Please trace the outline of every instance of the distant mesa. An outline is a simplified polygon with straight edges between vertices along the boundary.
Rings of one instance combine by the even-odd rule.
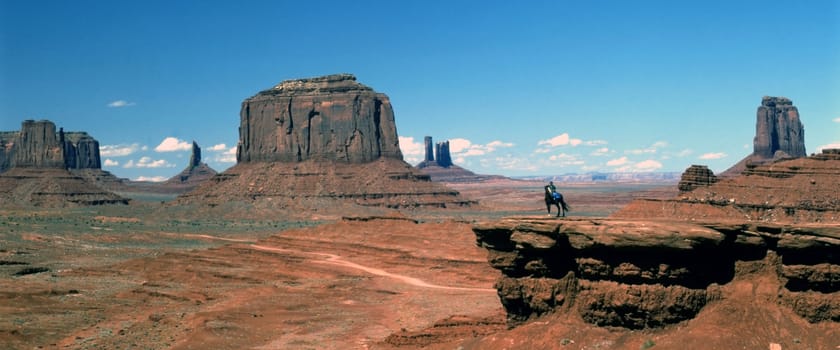
[[[22,123],[20,132],[0,132],[0,190],[0,201],[4,207],[13,206],[31,206],[58,207],[105,204],[127,204],[128,200],[95,185],[83,172],[92,170],[100,171],[100,158],[98,141],[84,132],[65,132],[61,128],[57,133],[54,122],[46,120],[37,121],[27,120]]]
[[[425,157],[423,161],[416,166],[421,172],[429,175],[433,181],[440,182],[476,182],[485,181],[491,179],[502,179],[505,177],[492,175],[480,175],[459,166],[453,164],[450,152],[450,146],[449,141],[439,142],[433,145],[433,140],[431,136],[425,136],[424,141]]]
[[[321,77],[287,80],[244,100],[241,105],[237,164],[178,198],[177,203],[235,207],[245,203],[247,208],[318,210],[345,210],[347,205],[356,208],[380,208],[449,207],[469,206],[476,203],[461,198],[458,192],[431,181],[429,176],[418,172],[403,160],[399,146],[393,109],[387,96],[357,82],[355,76],[348,74],[336,74]]]
[[[793,104],[791,100],[785,97],[776,97],[764,96],[760,105],[757,110],[756,123],[756,134],[753,141],[754,147],[753,153],[749,155],[719,175],[725,177],[734,176],[739,174],[746,169],[748,164],[757,165],[784,159],[798,158],[806,156],[804,133],[804,126],[800,120],[798,110]]]

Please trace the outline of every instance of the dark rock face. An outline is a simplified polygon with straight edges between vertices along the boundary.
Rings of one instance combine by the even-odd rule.
[[[18,132],[13,132],[5,131],[0,133],[0,173],[10,168],[12,164],[13,154],[12,152],[14,144],[17,140]]]
[[[790,99],[783,97],[774,97],[764,96],[761,104],[758,108],[756,122],[756,134],[754,138],[754,152],[743,159],[722,173],[718,174],[719,177],[731,177],[739,175],[748,167],[792,158],[805,157],[806,153],[804,143],[804,127],[799,118],[798,109],[793,105]]]
[[[424,162],[432,162],[435,160],[433,150],[433,144],[432,137],[430,136],[425,136],[424,140],[425,146],[425,158]]]
[[[445,168],[453,165],[449,149],[449,141],[443,141],[445,142],[440,142],[436,144],[437,164],[440,166]]]
[[[245,100],[241,106],[240,141],[237,156],[238,162],[299,162],[307,160],[341,161],[351,163],[367,163],[382,157],[403,159],[399,147],[393,111],[387,96],[357,82],[355,76],[348,74],[338,74],[315,78],[288,80]]]
[[[99,142],[85,132],[64,132],[62,128],[55,132],[55,124],[47,120],[36,121],[28,120],[22,123],[21,132],[0,132],[0,173],[13,167],[50,168],[64,168],[73,170],[86,169],[101,169],[101,160],[99,150]]]
[[[717,178],[711,170],[706,165],[691,165],[682,175],[681,179],[678,184],[678,187],[681,192],[689,192],[696,188],[704,186],[708,186],[718,181]]]
[[[200,165],[201,163],[201,150],[197,143],[193,140],[192,147],[192,151],[190,160],[189,167],[195,167]]]
[[[203,182],[208,180],[218,173],[205,163],[201,162],[201,149],[197,143],[193,140],[191,157],[188,165],[183,171],[164,182],[163,185],[171,187],[171,191],[183,193],[193,189]]]
[[[17,141],[14,145],[13,150],[14,155],[12,167],[24,168],[64,168],[64,161],[63,146],[59,141],[54,123],[44,120],[39,121],[27,120],[23,122]]]
[[[585,321],[601,326],[613,326],[636,329],[661,327],[693,318],[707,304],[726,297],[721,288],[738,276],[738,263],[745,261],[753,262],[775,276],[783,287],[777,295],[777,304],[789,306],[811,322],[831,321],[840,323],[840,285],[828,282],[840,278],[840,257],[826,252],[840,249],[840,231],[835,227],[808,228],[770,225],[738,224],[717,224],[697,225],[677,222],[614,220],[575,220],[507,219],[497,222],[479,224],[473,227],[479,245],[487,249],[489,263],[504,274],[496,285],[510,323],[515,324],[552,312],[577,312]]]
[[[64,143],[65,165],[67,169],[101,169],[101,165],[99,149],[99,142],[85,132],[68,132],[64,133]]]
[[[804,128],[799,118],[798,110],[792,103],[790,99],[783,97],[774,97],[764,96],[757,112],[756,135],[754,139],[754,154],[766,158],[773,158],[777,152],[782,152],[790,157],[806,157],[804,141]]]
[[[425,136],[425,160],[416,166],[421,169],[432,166],[447,168],[453,166],[449,149],[449,141],[439,142],[434,145],[434,155],[432,152],[432,146],[433,144],[431,136]]]

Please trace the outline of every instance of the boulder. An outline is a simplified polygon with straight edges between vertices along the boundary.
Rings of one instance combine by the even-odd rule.
[[[711,170],[706,165],[692,165],[684,171],[678,184],[678,189],[682,192],[688,192],[698,187],[708,186],[718,181],[717,178]]]

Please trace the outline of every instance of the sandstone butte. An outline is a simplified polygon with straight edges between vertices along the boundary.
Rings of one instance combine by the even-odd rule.
[[[100,165],[99,143],[85,132],[65,132],[61,128],[57,133],[54,122],[46,120],[37,121],[27,120],[22,123],[20,132],[0,132],[0,175],[0,204],[5,207],[22,206],[59,207],[107,204],[127,204],[128,200],[95,185],[86,174],[95,174],[101,172]]]
[[[284,81],[243,101],[240,114],[239,140],[236,165],[177,199],[176,205],[192,204],[221,208],[221,212],[248,215],[266,210],[290,210],[294,212],[327,211],[344,212],[356,210],[381,212],[385,208],[448,208],[475,205],[474,201],[462,199],[457,192],[430,180],[429,176],[419,173],[403,160],[399,145],[393,109],[387,96],[357,82],[355,76],[347,73],[319,77]]]

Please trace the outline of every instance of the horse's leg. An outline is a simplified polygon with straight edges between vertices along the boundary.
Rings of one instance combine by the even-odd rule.
[[[563,212],[561,207],[559,203],[555,203],[555,204],[557,207],[557,217],[560,217],[562,212]]]

